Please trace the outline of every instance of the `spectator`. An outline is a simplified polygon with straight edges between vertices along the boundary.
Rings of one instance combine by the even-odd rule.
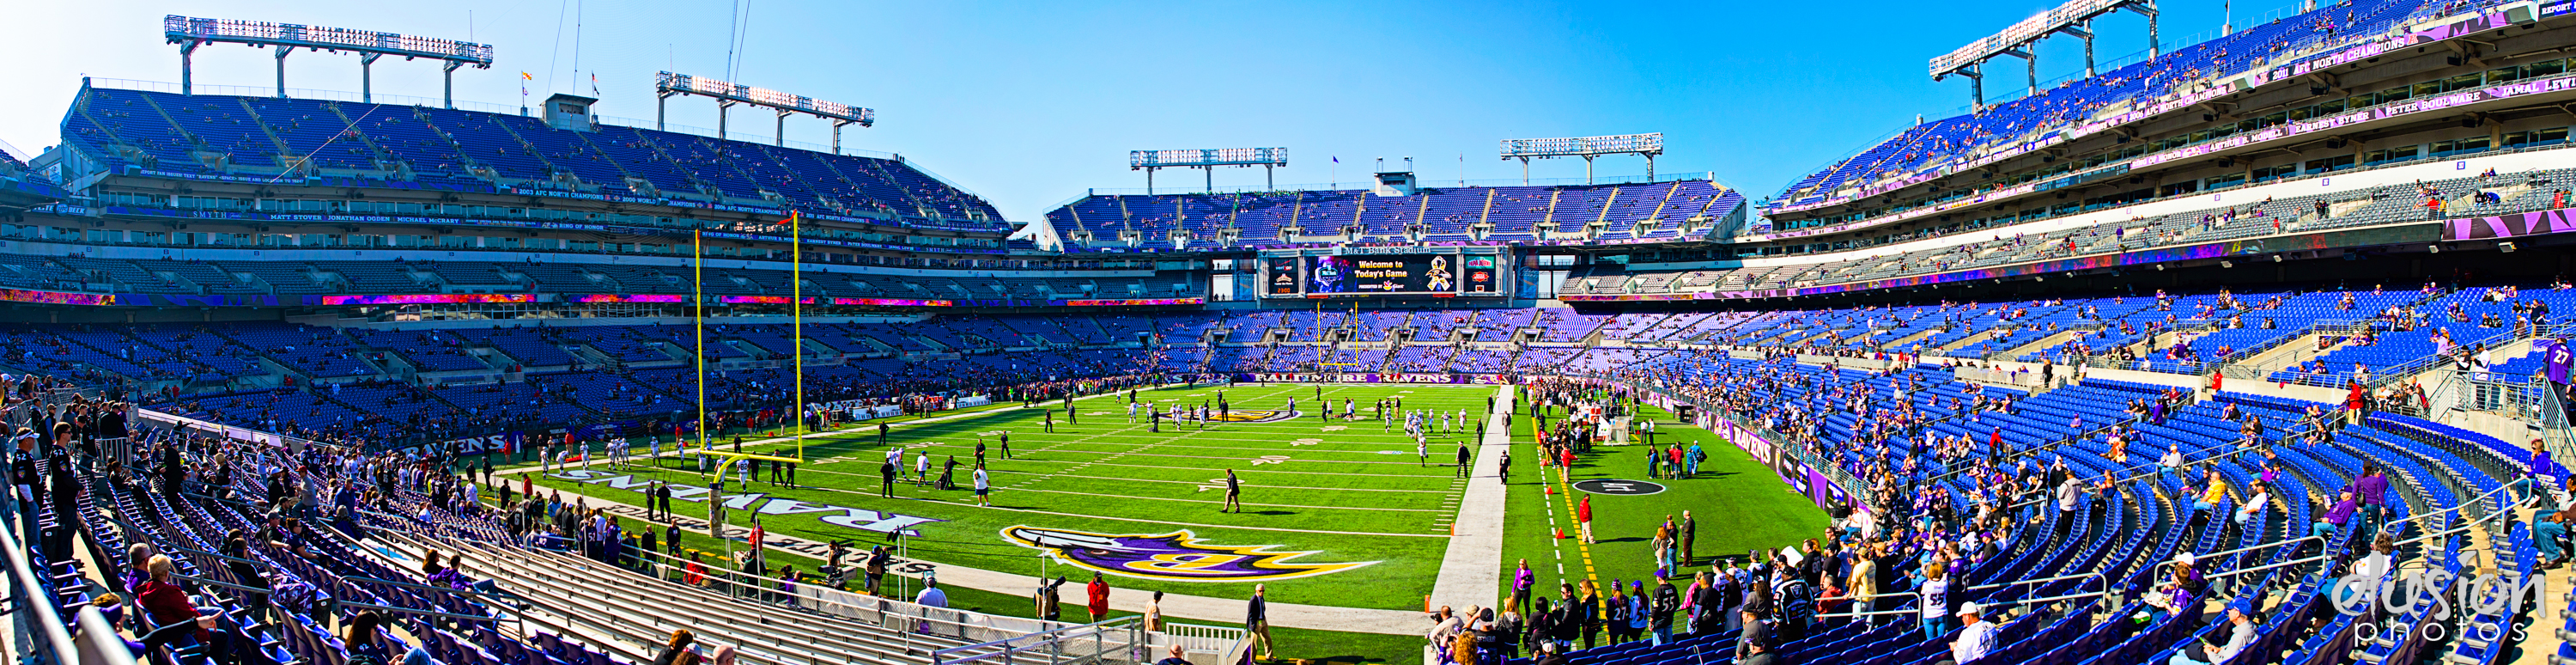
[[[1092,623],[1098,623],[1106,619],[1109,609],[1109,587],[1106,583],[1102,573],[1095,571],[1092,578],[1086,586],[1087,609]]]
[[[1261,660],[1269,660],[1273,658],[1272,644],[1266,610],[1266,584],[1256,584],[1254,591],[1247,603],[1246,625],[1247,637],[1251,642],[1249,648],[1256,649]]]
[[[698,660],[697,654],[691,649],[695,640],[694,634],[686,629],[680,629],[673,632],[662,649],[656,657],[652,665],[694,665]]]
[[[1964,626],[1950,644],[1951,659],[1943,662],[1949,665],[1970,665],[1984,658],[1992,652],[1996,640],[1997,624],[1983,621],[1981,604],[1972,602],[1963,604],[1957,615]]]

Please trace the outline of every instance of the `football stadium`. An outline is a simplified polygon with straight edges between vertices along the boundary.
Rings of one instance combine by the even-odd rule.
[[[2576,665],[2567,460],[2576,458],[2576,7],[2567,0],[2308,0],[2258,17],[2231,3],[2073,0],[2055,7],[1944,8],[1967,16],[1906,27],[1956,49],[1812,50],[1841,70],[1940,83],[1933,113],[1843,130],[1861,146],[1781,128],[1733,127],[1748,151],[1654,130],[1676,114],[1564,105],[1566,126],[1640,134],[1485,136],[1447,158],[1375,160],[1272,144],[1128,152],[1129,181],[1027,162],[1026,180],[932,172],[942,162],[985,164],[988,142],[879,128],[876,110],[790,87],[742,52],[818,61],[905,51],[763,38],[736,0],[721,67],[672,46],[650,77],[592,73],[581,53],[632,69],[654,39],[712,49],[696,20],[651,18],[647,34],[524,20],[493,43],[387,17],[381,25],[298,24],[316,17],[252,7],[152,7],[158,26],[108,11],[79,23],[15,22],[114,45],[70,56],[95,76],[16,69],[4,111],[46,119],[0,147],[0,417],[11,432],[14,488],[0,500],[10,656],[23,665]],[[1250,108],[1198,122],[1114,128],[1165,145],[1295,122]],[[1737,101],[1820,118],[1864,117],[1846,99],[1744,94]],[[1739,162],[1836,150],[1830,161],[1778,177],[1723,183]],[[957,123],[911,88],[888,86],[886,123]],[[1193,96],[1187,72],[1135,73],[1143,96]],[[767,7],[769,21],[828,23],[833,7]],[[1070,197],[1040,209],[968,188]],[[1060,113],[1073,99],[993,111],[1002,119]],[[2179,38],[2178,17],[2225,16],[2222,28]],[[852,67],[930,69],[930,53]]]

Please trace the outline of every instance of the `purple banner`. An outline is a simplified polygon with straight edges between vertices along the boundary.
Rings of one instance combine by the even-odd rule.
[[[1842,491],[1831,483],[1822,473],[1811,467],[1800,465],[1806,474],[1809,488],[1808,496],[1821,508],[1828,508],[1847,501]]]
[[[327,295],[321,297],[320,305],[433,304],[484,303],[527,303],[537,301],[534,294],[395,294],[391,295]]]
[[[2456,241],[2462,240],[2495,239],[2562,233],[2576,231],[2576,218],[2572,218],[2568,208],[2500,216],[2454,219],[2445,221],[2445,239]]]
[[[118,304],[118,296],[114,295],[20,289],[0,289],[0,301],[71,305],[111,305]]]

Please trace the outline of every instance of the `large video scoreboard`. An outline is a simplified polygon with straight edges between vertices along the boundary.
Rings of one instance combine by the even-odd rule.
[[[1338,253],[1328,250],[1291,251],[1262,256],[1265,298],[1315,298],[1389,296],[1420,297],[1501,297],[1509,294],[1500,250],[1433,252],[1411,247],[1402,252],[1361,251],[1347,248]]]

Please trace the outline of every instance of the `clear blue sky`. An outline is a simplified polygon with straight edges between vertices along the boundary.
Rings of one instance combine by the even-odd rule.
[[[1518,178],[1519,166],[1496,159],[1498,139],[1664,131],[1669,138],[1659,172],[1705,171],[1757,198],[1915,121],[1963,112],[1966,81],[1930,82],[1925,61],[2045,9],[2050,0],[1822,3],[1747,2],[1633,3],[837,2],[750,0],[734,81],[877,109],[878,126],[846,130],[845,146],[896,152],[991,199],[1011,220],[1030,219],[1089,188],[1141,188],[1144,177],[1125,168],[1128,149],[1289,146],[1293,165],[1277,173],[1280,184],[1358,180],[1377,158],[1414,157],[1425,181]],[[724,78],[736,5],[722,0],[612,2],[151,2],[12,2],[0,15],[0,79],[12,93],[0,107],[0,138],[28,152],[51,145],[81,76],[176,82],[179,56],[159,35],[164,14],[290,22],[467,39],[496,46],[498,65],[457,72],[458,100],[517,105],[523,70],[537,99],[551,91],[588,92],[595,72],[608,117],[652,118],[651,75],[662,70]],[[273,86],[273,62],[267,50],[217,44],[198,53],[199,85]],[[355,91],[359,86],[355,56],[300,52],[288,58],[288,87]],[[2225,0],[2167,1],[2162,31],[2169,46],[2216,34]],[[377,93],[437,97],[437,65],[381,60],[375,69]],[[2126,14],[2097,25],[2104,62],[2144,49],[2144,20]],[[2080,72],[2080,41],[2060,36],[2041,52],[2043,80]],[[712,128],[712,101],[672,99],[672,123]],[[790,118],[788,139],[824,143],[829,130],[821,120]],[[2289,8],[2290,0],[2262,0],[2235,13],[2238,25]],[[1602,175],[1642,173],[1641,159],[1609,156],[1597,165]],[[766,137],[774,120],[763,114],[736,112],[734,126]],[[1580,177],[1579,159],[1536,165],[1535,177]],[[1259,169],[1219,170],[1217,184],[1260,184]],[[1197,183],[1197,172],[1165,171],[1163,184]],[[1995,76],[1989,93],[2020,85],[2018,76]]]

